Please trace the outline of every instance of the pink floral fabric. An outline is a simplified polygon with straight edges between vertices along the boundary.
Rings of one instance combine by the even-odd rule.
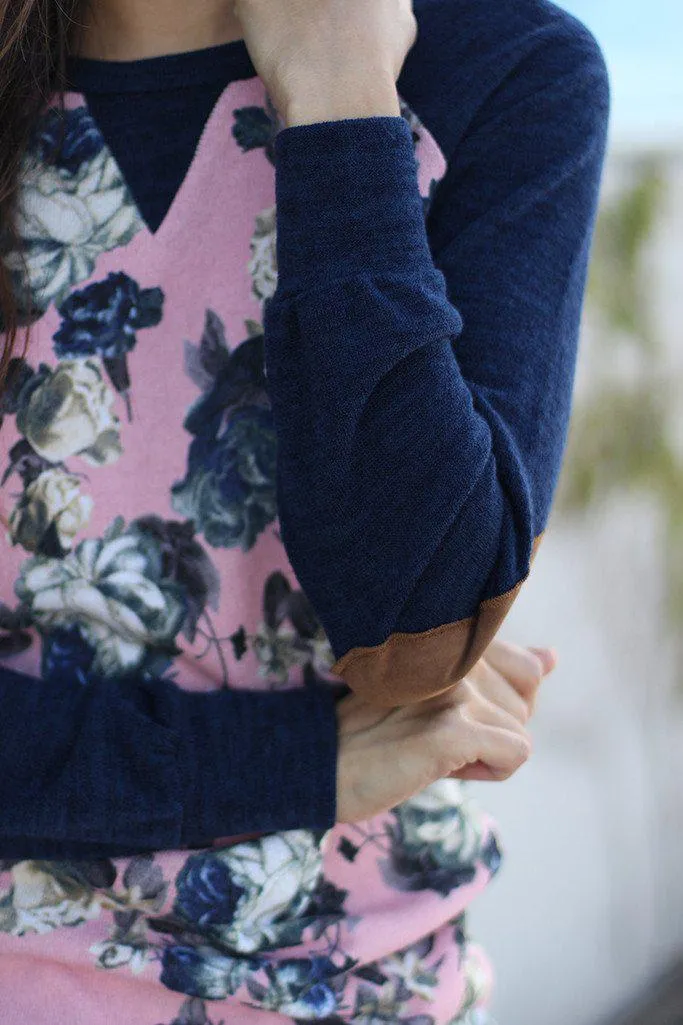
[[[55,165],[45,155],[56,128],[53,105],[48,103],[24,170],[20,225],[29,256],[29,287],[36,309],[28,352],[13,365],[0,440],[0,505],[4,526],[0,581],[1,664],[44,677],[67,667],[84,686],[90,673],[112,675],[132,669],[167,674],[185,689],[274,688],[330,684],[333,657],[323,629],[311,629],[311,615],[279,537],[275,493],[276,447],[263,367],[263,304],[276,288],[275,177],[270,143],[279,126],[259,79],[228,85],[205,128],[189,172],[158,232],[149,232],[81,94],[68,93],[68,132]],[[0,1019],[4,1025],[221,1025],[271,1025],[284,1020],[375,1025],[462,1025],[486,1022],[491,978],[485,954],[467,935],[465,909],[498,869],[500,849],[494,826],[457,781],[444,779],[374,820],[318,832],[300,829],[248,839],[223,838],[207,848],[93,862],[22,861],[0,863]],[[434,140],[404,104],[414,135],[424,202],[446,166]],[[9,264],[20,281],[21,267],[10,253]]]

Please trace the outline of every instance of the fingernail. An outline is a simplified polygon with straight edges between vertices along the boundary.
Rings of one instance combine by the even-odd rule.
[[[554,669],[558,661],[558,654],[556,648],[543,648],[529,647],[528,649],[540,659],[545,673],[547,673]]]

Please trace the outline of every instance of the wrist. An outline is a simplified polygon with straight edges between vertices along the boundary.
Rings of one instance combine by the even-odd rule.
[[[347,89],[340,82],[332,83],[329,88],[316,87],[307,91],[301,90],[289,97],[284,106],[283,114],[286,127],[349,119],[375,117],[395,117],[401,115],[400,102],[395,82],[379,79],[375,81],[356,81]]]

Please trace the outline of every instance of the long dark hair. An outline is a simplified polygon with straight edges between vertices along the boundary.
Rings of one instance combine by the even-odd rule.
[[[16,225],[21,163],[37,118],[46,101],[57,91],[59,106],[64,109],[63,93],[66,87],[66,57],[79,29],[80,15],[86,7],[84,0],[0,0],[0,329],[6,333],[0,358],[0,390],[17,341],[20,317],[10,275],[1,256],[3,252],[12,251],[24,256]],[[28,343],[30,313],[20,319],[27,322],[24,349]]]

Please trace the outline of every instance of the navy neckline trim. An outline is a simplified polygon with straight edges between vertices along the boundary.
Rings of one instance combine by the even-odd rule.
[[[242,39],[201,49],[129,61],[114,61],[72,56],[67,57],[67,82],[70,89],[87,92],[110,93],[149,91],[186,87],[190,85],[223,82],[227,85],[230,81],[252,77],[257,75],[245,43]]]

